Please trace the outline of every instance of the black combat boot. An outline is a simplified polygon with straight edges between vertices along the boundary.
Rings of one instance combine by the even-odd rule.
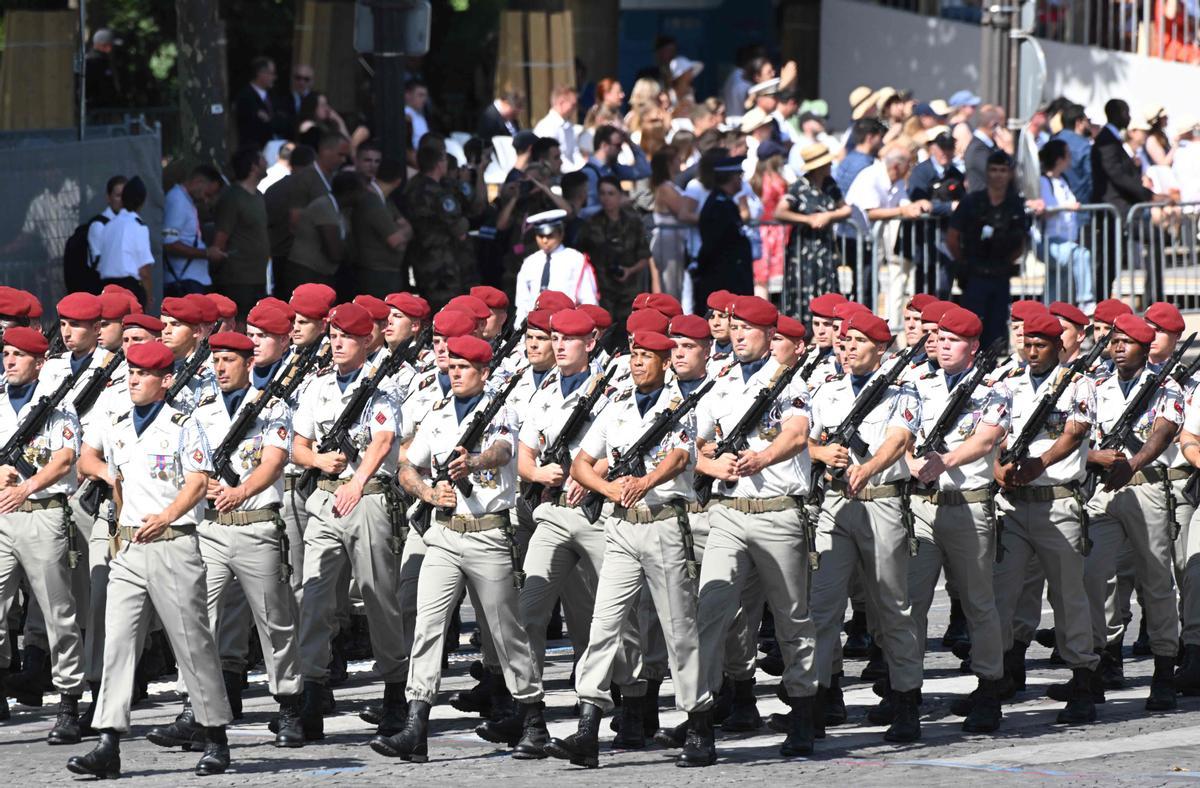
[[[1025,656],[1029,644],[1019,641],[1014,641],[1012,647],[1003,655],[1003,661],[1005,676],[1010,680],[1011,694],[1007,697],[1012,697],[1015,693],[1026,690],[1026,679]],[[1004,700],[1009,698],[1001,698]]]
[[[1093,683],[1099,683],[1095,676],[1095,671],[1084,668],[1077,668],[1072,671],[1072,678],[1069,683],[1071,693],[1066,706],[1057,716],[1057,723],[1068,725],[1077,725],[1096,722],[1096,711],[1092,688]]]
[[[950,618],[947,628],[942,638],[942,646],[949,649],[957,642],[970,640],[969,631],[965,615],[960,600],[951,598]]]
[[[1048,649],[1056,649],[1056,633],[1054,628],[1042,628],[1036,630],[1034,640],[1040,645]]]
[[[6,683],[7,692],[17,703],[32,707],[43,707],[45,693],[53,689],[50,654],[36,645],[25,645],[21,670],[8,675]],[[15,650],[15,642],[10,646]]]
[[[713,699],[711,719],[714,725],[720,725],[733,709],[734,682],[731,677],[725,674],[719,691]]]
[[[82,756],[73,756],[68,760],[67,769],[74,774],[95,776],[100,779],[115,779],[120,777],[120,736],[116,731],[106,729],[99,731],[99,743],[92,751]]]
[[[710,766],[716,763],[717,757],[711,711],[690,712],[688,716],[688,731],[682,752],[676,759],[676,766],[683,767],[703,767]]]
[[[381,717],[376,734],[385,737],[392,736],[403,729],[407,714],[407,706],[405,698],[405,684],[400,682],[386,682],[385,687]]]
[[[892,691],[893,722],[884,735],[885,741],[899,743],[913,742],[919,739],[921,734],[919,715],[919,689],[904,691]]]
[[[785,669],[785,665],[782,657],[782,653],[777,641],[771,640],[770,646],[765,655],[756,661],[757,667],[767,674],[776,677],[782,676]]]
[[[872,635],[868,631],[865,611],[854,611],[851,619],[845,622],[843,628],[847,636],[846,641],[842,648],[843,657],[847,659],[865,659],[869,657],[871,649],[874,644]]]
[[[229,704],[231,709],[233,719],[236,720],[243,718],[242,692],[244,687],[244,680],[242,674],[239,672],[224,670],[222,674]]]
[[[550,756],[561,759],[568,760],[574,765],[597,769],[599,751],[598,734],[601,715],[601,709],[592,703],[580,702],[580,713],[577,731],[564,739],[552,738],[543,750]]]
[[[476,685],[468,690],[454,693],[449,697],[449,702],[452,707],[459,711],[470,713],[478,713],[480,717],[487,719],[491,717],[492,711],[492,684],[496,681],[503,683],[503,677],[484,669],[482,676]]]
[[[517,713],[517,704],[512,695],[501,672],[496,672],[490,684],[491,691],[489,719],[497,722]]]
[[[275,742],[275,746],[285,748],[298,748],[303,746],[305,742],[304,730],[301,718],[302,696],[301,694],[286,696],[276,696],[279,703],[279,714]]]
[[[203,728],[205,743],[204,751],[195,768],[195,774],[199,776],[210,776],[224,773],[230,765],[230,751],[225,726],[213,726]]]
[[[643,749],[646,745],[646,741],[644,725],[644,712],[645,704],[643,698],[626,696],[622,697],[622,705],[615,711],[619,719],[618,731],[612,742],[612,749]]]
[[[204,736],[202,727],[197,724],[188,696],[183,695],[183,707],[173,723],[165,726],[156,726],[149,731],[146,736],[147,740],[156,745],[168,748],[180,747],[184,751],[201,751],[204,747]]]
[[[734,680],[733,685],[733,702],[729,713],[721,723],[722,730],[726,732],[744,732],[757,730],[763,727],[763,721],[758,710],[755,693],[756,681],[753,677],[745,680]]]
[[[685,719],[683,722],[670,728],[661,728],[656,731],[653,738],[658,745],[667,749],[678,749],[683,747],[686,740],[689,722]]]
[[[1155,655],[1154,660],[1154,670],[1148,698],[1145,705],[1146,711],[1163,711],[1172,710],[1177,707],[1177,703],[1174,664],[1174,656]]]
[[[97,708],[100,688],[100,682],[89,682],[89,686],[91,691],[91,702],[80,716],[79,721],[80,732],[82,737],[88,737],[97,735],[97,731],[92,726]]]
[[[1065,683],[1051,685],[1047,687],[1046,695],[1054,700],[1070,704],[1076,690],[1075,671],[1073,671],[1073,676],[1071,680]],[[1088,677],[1088,687],[1093,704],[1097,705],[1104,704],[1106,700],[1104,686],[1099,667],[1097,669],[1087,671]]]
[[[425,701],[413,700],[408,703],[407,718],[404,728],[398,733],[389,737],[376,736],[368,743],[374,751],[387,757],[395,757],[409,762],[424,763],[428,761],[428,724],[431,705]]]
[[[829,726],[831,727],[846,724],[848,717],[840,681],[842,677],[841,673],[832,674],[830,686],[823,697],[823,716],[818,722],[818,730],[823,732],[824,727]]]
[[[1176,673],[1175,677],[1177,689],[1185,696],[1193,696],[1200,695],[1200,645],[1184,644],[1184,651],[1183,664]]]
[[[1000,696],[1004,680],[991,680],[980,677],[978,687],[972,694],[973,705],[966,716],[962,725],[962,731],[970,733],[991,733],[998,729],[1003,717],[1002,713]]]
[[[1152,651],[1148,634],[1147,625],[1147,620],[1144,609],[1140,618],[1139,631],[1138,636],[1132,646],[1132,654],[1135,656],[1148,656],[1152,655]]]
[[[520,704],[523,715],[523,726],[520,738],[513,750],[512,757],[519,760],[543,759],[548,757],[545,749],[550,740],[544,717],[544,702]]]
[[[780,748],[781,756],[788,757],[809,756],[813,753],[815,736],[814,715],[814,698],[810,697],[796,698],[791,701],[790,726],[787,736]]]
[[[1107,644],[1100,655],[1101,659],[1098,669],[1102,684],[1105,689],[1118,689],[1123,687],[1125,682],[1123,667],[1122,643],[1119,641]]]
[[[300,719],[305,741],[324,740],[324,730],[323,725],[324,717],[322,712],[324,699],[325,686],[317,682],[305,681],[300,714]]]
[[[659,729],[659,706],[660,690],[662,683],[662,679],[646,679],[647,689],[646,694],[643,699],[643,708],[642,717],[644,738],[651,739]]]
[[[49,733],[47,739],[48,743],[52,745],[71,744],[80,743],[81,737],[78,709],[80,696],[75,695],[61,694],[55,725]]]
[[[867,664],[862,671],[861,678],[864,681],[874,681],[888,676],[888,666],[883,654],[882,649],[877,645],[873,645],[870,650],[870,654]]]

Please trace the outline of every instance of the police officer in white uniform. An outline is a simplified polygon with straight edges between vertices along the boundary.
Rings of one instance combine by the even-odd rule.
[[[564,293],[577,304],[598,304],[598,292],[595,273],[587,257],[581,253],[563,245],[564,227],[567,211],[551,210],[528,217],[527,223],[534,228],[538,251],[526,257],[517,275],[514,304],[516,323],[521,323],[532,309],[539,294],[546,290],[555,290]]]

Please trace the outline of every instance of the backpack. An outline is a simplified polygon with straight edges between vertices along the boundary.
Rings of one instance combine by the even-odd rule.
[[[63,254],[63,275],[67,292],[87,292],[99,295],[101,288],[99,274],[92,264],[88,240],[88,235],[91,225],[98,221],[106,225],[109,219],[101,214],[97,214],[76,228],[65,243]]]

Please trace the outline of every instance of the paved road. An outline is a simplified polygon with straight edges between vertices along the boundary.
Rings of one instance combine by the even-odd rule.
[[[936,649],[928,655],[922,712],[923,739],[914,746],[898,747],[882,743],[882,729],[865,724],[864,713],[875,701],[869,684],[856,680],[863,663],[848,662],[846,698],[853,724],[832,729],[812,760],[782,760],[776,752],[782,737],[773,733],[717,738],[721,762],[711,769],[676,769],[670,752],[656,748],[633,752],[603,752],[599,771],[580,770],[561,761],[517,762],[471,733],[476,721],[443,703],[434,708],[429,764],[411,765],[382,758],[364,745],[371,732],[356,713],[383,692],[366,662],[353,664],[351,682],[338,690],[338,716],[326,720],[327,740],[300,750],[276,750],[265,726],[274,709],[262,674],[252,675],[245,718],[230,730],[234,764],[227,775],[205,779],[203,785],[308,786],[394,786],[403,781],[456,787],[514,785],[561,788],[598,785],[784,785],[801,779],[865,785],[1038,782],[1077,785],[1168,785],[1200,782],[1200,698],[1182,698],[1177,712],[1147,716],[1142,708],[1152,669],[1150,659],[1126,660],[1127,689],[1110,692],[1096,725],[1072,730],[1053,725],[1059,704],[1045,698],[1039,688],[1067,677],[1066,670],[1049,665],[1047,650],[1033,645],[1028,689],[1015,704],[1006,706],[1004,725],[997,736],[966,736],[960,732],[960,719],[949,715],[949,699],[974,687],[974,679],[959,672],[957,659],[937,645],[948,613],[947,600],[940,590],[930,621]],[[64,784],[72,778],[63,766],[68,756],[91,749],[91,741],[74,747],[48,747],[43,738],[54,716],[50,706],[38,710],[15,707],[12,721],[0,725],[0,762],[14,786]],[[161,750],[141,738],[150,726],[169,722],[177,711],[170,682],[151,685],[152,699],[133,710],[134,735],[123,743],[123,764],[128,784],[146,787],[191,784],[195,754]],[[555,649],[546,672],[550,734],[560,736],[572,732],[571,652],[564,642]],[[471,685],[466,669],[473,654],[456,654],[442,688],[445,694]],[[775,697],[776,678],[759,674],[759,710],[764,714],[786,710]],[[663,712],[663,723],[673,724],[684,719],[679,711]]]

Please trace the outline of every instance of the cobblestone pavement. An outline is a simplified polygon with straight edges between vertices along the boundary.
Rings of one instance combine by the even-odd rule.
[[[555,760],[519,762],[472,734],[477,720],[441,703],[434,708],[429,764],[411,765],[378,756],[364,744],[373,732],[356,714],[382,694],[382,684],[374,680],[368,663],[353,663],[350,683],[337,689],[337,715],[326,720],[326,741],[296,751],[272,748],[266,723],[275,709],[262,674],[252,674],[244,718],[230,730],[233,764],[230,773],[202,780],[204,786],[394,786],[398,784],[457,786],[510,785],[567,787],[598,785],[786,785],[802,780],[861,785],[1039,782],[1078,785],[1168,785],[1200,782],[1200,698],[1181,698],[1179,711],[1148,716],[1142,709],[1153,666],[1149,658],[1131,659],[1126,645],[1126,689],[1111,691],[1095,725],[1070,730],[1053,724],[1059,705],[1043,696],[1042,687],[1070,676],[1065,669],[1049,665],[1047,650],[1035,644],[1030,650],[1029,689],[1006,707],[1004,724],[996,736],[967,736],[960,731],[961,719],[949,714],[950,699],[975,687],[973,678],[959,671],[959,661],[939,646],[949,604],[941,590],[930,617],[931,651],[926,662],[921,742],[903,747],[884,744],[881,729],[865,723],[865,711],[877,701],[868,684],[857,679],[863,662],[847,662],[846,698],[852,724],[831,729],[812,759],[784,760],[778,756],[779,734],[718,736],[719,765],[705,769],[676,769],[672,753],[659,748],[615,753],[606,747],[613,734],[603,727],[601,769],[584,771]],[[0,762],[11,786],[66,784],[77,779],[64,770],[67,757],[91,749],[94,739],[71,747],[49,747],[43,739],[54,718],[49,695],[42,710],[15,707],[11,722],[0,724]],[[142,738],[150,726],[171,721],[178,710],[171,682],[151,684],[151,700],[134,708],[133,733],[121,746],[126,783],[141,786],[186,785],[201,780],[190,773],[198,755],[158,749]],[[547,669],[548,717],[552,736],[572,732],[571,651],[564,641],[554,649]],[[466,670],[474,655],[465,650],[455,655],[442,687],[443,696],[473,684]],[[786,709],[774,695],[778,679],[759,673],[759,709],[764,715]],[[661,714],[665,725],[682,721],[683,714],[672,710]],[[669,681],[663,688],[664,700],[670,693]]]

